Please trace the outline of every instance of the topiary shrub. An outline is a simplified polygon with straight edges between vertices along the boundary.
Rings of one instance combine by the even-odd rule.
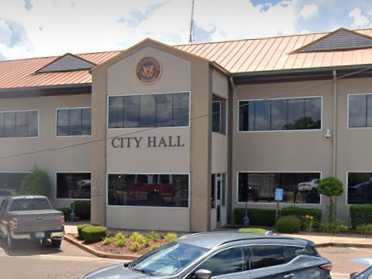
[[[364,225],[360,225],[356,227],[356,231],[359,233],[364,234],[372,234],[372,224],[362,224]]]
[[[250,220],[250,225],[255,226],[273,226],[275,223],[275,209],[248,209],[248,216]],[[237,225],[243,225],[243,218],[245,214],[245,209],[243,208],[235,208],[234,211],[234,224]]]
[[[83,200],[85,201],[75,201],[71,204],[71,208],[75,209],[74,210],[75,216],[81,220],[90,220],[91,214],[91,202],[87,200],[88,201]]]
[[[335,220],[336,208],[336,204],[335,197],[342,195],[342,194],[344,190],[344,186],[342,182],[336,177],[330,177],[322,179],[319,182],[318,188],[318,192],[323,195],[327,196],[329,200],[328,222],[332,224]]]
[[[91,224],[81,224],[77,226],[78,235],[78,239],[83,240],[82,231],[83,228],[90,225]]]
[[[106,237],[107,233],[107,228],[102,226],[101,226],[87,225],[89,226],[84,226],[81,231],[81,234],[82,238],[86,244],[94,243],[98,242],[102,240]]]
[[[372,224],[372,204],[367,204],[369,205],[354,205],[350,206],[350,215],[352,227],[355,228],[358,226],[365,224]]]
[[[38,195],[49,196],[50,191],[51,189],[51,185],[49,177],[47,172],[38,168],[39,167],[34,167],[31,173],[26,176],[22,182],[20,189],[20,194],[25,195]]]
[[[282,216],[284,217],[280,217],[275,225],[275,228],[277,232],[282,233],[297,233],[300,231],[301,227],[301,220],[296,216]]]
[[[299,217],[302,223],[301,228],[303,229],[305,228],[304,224],[305,224],[304,216],[308,215],[309,216],[313,216],[314,218],[314,227],[318,227],[321,222],[321,216],[322,214],[320,209],[307,208],[303,208],[291,206],[292,207],[286,207],[282,209],[281,208],[280,215],[283,216],[290,216],[290,215]]]

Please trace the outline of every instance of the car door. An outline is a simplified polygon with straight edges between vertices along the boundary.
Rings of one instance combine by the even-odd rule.
[[[228,248],[221,251],[217,252],[209,257],[194,270],[195,271],[202,269],[210,271],[213,279],[221,279],[248,278],[248,274],[246,274],[246,264],[244,254],[242,247],[231,247],[233,248]]]

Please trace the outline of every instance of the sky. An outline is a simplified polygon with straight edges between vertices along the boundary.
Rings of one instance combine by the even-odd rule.
[[[180,44],[187,43],[189,38],[191,7],[192,0],[0,0],[0,60],[13,59],[40,56],[61,55],[68,52],[77,53],[124,49],[148,37],[170,44]],[[372,27],[372,0],[212,0],[195,0],[195,7],[193,37],[195,42],[216,41],[313,32],[330,31],[343,27],[356,29]]]

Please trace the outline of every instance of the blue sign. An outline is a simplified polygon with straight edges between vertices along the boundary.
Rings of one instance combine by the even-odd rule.
[[[279,202],[282,201],[283,201],[284,193],[284,189],[282,188],[276,188],[275,191],[275,201]]]

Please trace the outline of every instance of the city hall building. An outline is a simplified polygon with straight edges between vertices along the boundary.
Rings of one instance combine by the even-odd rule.
[[[317,189],[319,179],[329,176],[338,176],[345,184],[344,194],[338,200],[337,214],[339,219],[348,220],[350,204],[372,203],[372,29],[358,30],[339,29],[329,33],[316,33],[242,40],[179,45],[174,46],[147,39],[125,50],[14,60],[0,61],[0,194],[16,194],[24,177],[36,166],[47,171],[53,186],[50,197],[56,208],[66,207],[74,200],[91,200],[92,222],[115,228],[184,231],[201,231],[212,230],[232,223],[234,208],[275,208],[274,190],[280,186],[284,191],[282,206],[295,205],[301,207],[327,209],[326,199],[320,196]]]

